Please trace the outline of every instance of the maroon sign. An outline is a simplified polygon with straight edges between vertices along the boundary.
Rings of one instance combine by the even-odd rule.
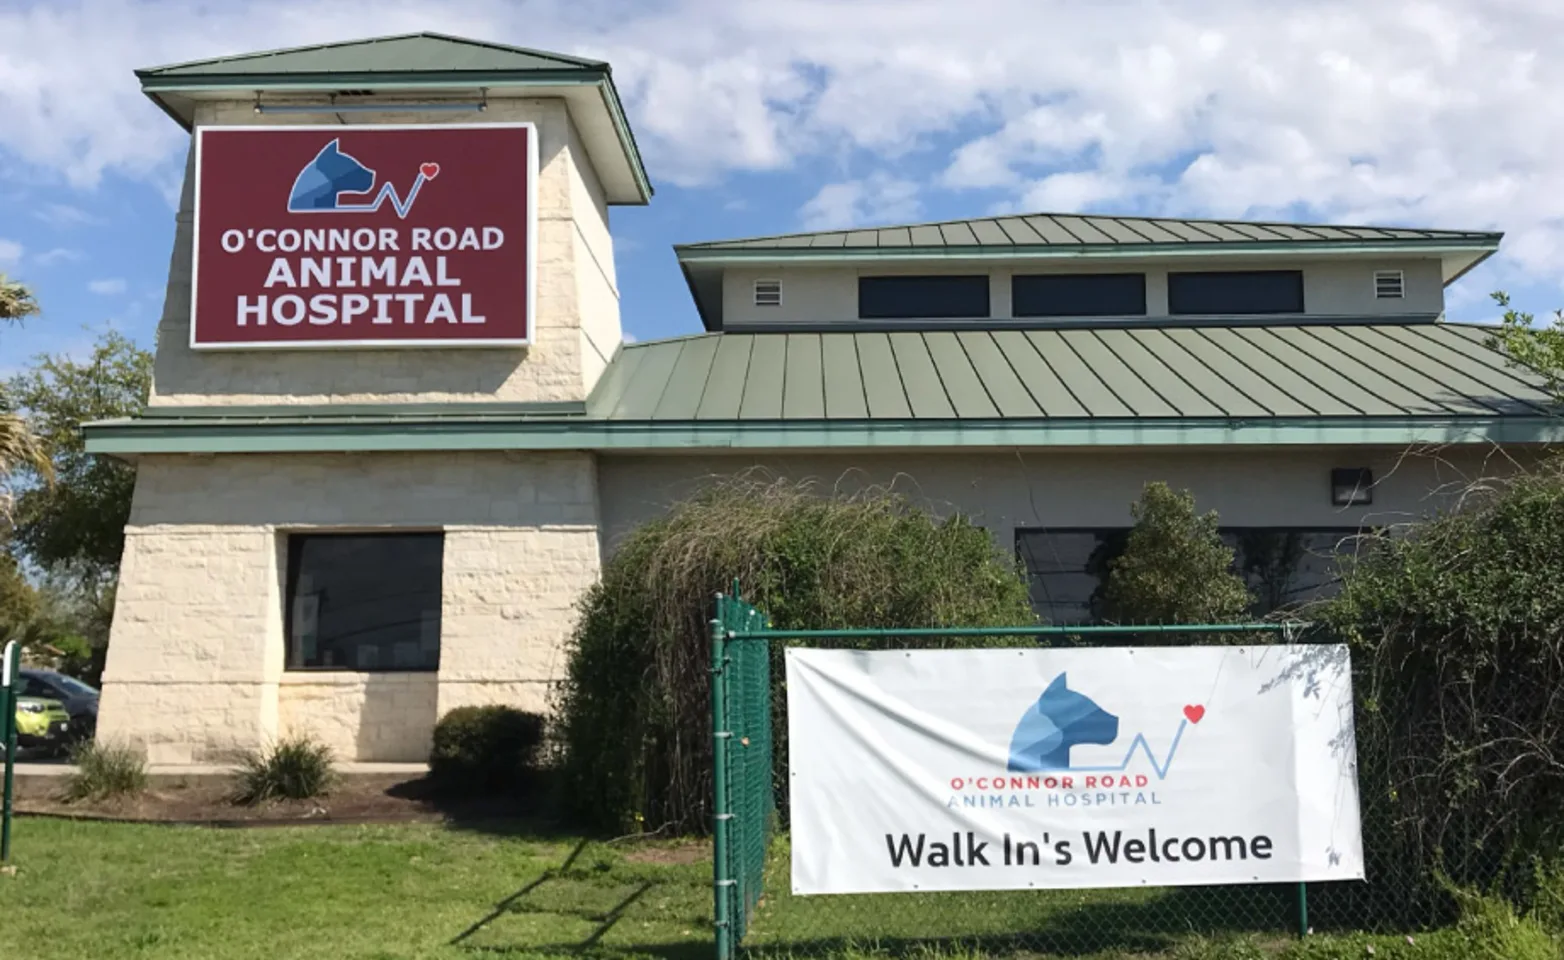
[[[518,345],[529,342],[533,315],[534,189],[537,168],[535,132],[531,124],[244,127],[202,128],[197,132],[191,346],[195,348],[469,346]]]

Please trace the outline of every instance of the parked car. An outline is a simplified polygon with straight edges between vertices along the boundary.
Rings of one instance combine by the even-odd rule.
[[[56,701],[62,703],[71,720],[70,733],[73,740],[92,739],[96,725],[100,691],[82,681],[56,671],[34,668],[22,668],[19,672],[20,692],[23,697],[33,697]]]
[[[24,695],[18,697],[16,704],[17,743],[18,751],[36,749],[56,753],[64,751],[71,744],[71,721],[64,705],[56,700]]]

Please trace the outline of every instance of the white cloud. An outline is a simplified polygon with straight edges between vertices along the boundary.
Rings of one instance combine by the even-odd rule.
[[[22,244],[11,239],[0,238],[0,267],[14,267],[21,259],[24,249]]]
[[[56,227],[66,227],[102,223],[102,218],[78,206],[56,202],[48,202],[40,205],[33,213],[37,218]]]
[[[46,267],[65,262],[77,262],[84,259],[84,255],[78,250],[60,247],[56,247],[31,257],[32,262],[40,266]]]
[[[918,183],[878,172],[866,178],[829,184],[822,187],[799,211],[803,226],[808,230],[828,230],[862,225],[901,222],[916,219],[920,210]]]
[[[90,281],[87,286],[92,293],[106,296],[123,294],[127,288],[127,284],[124,278],[104,278]]]
[[[1076,0],[800,0],[770,4],[707,0],[540,0],[527,4],[474,0],[432,15],[427,0],[274,0],[270,3],[213,5],[200,0],[14,0],[0,11],[0,35],[28,37],[0,59],[0,123],[11,155],[86,188],[110,171],[166,187],[177,178],[185,139],[137,90],[131,67],[245,50],[426,28],[610,59],[655,180],[688,185],[707,183],[733,171],[784,170],[807,159],[835,160],[846,169],[926,170],[924,189],[998,191],[1007,205],[1087,206],[1121,211],[1262,216],[1304,212],[1315,218],[1502,228],[1510,232],[1504,261],[1531,279],[1564,277],[1564,111],[1558,111],[1553,51],[1564,32],[1564,6],[1550,0],[1327,0],[1285,5],[1226,0],[1080,2]],[[916,205],[915,193],[893,200],[869,178],[824,187],[805,218],[834,223]]]

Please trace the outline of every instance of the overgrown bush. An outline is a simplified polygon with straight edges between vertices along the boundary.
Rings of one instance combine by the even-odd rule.
[[[1346,567],[1340,595],[1315,612],[1354,649],[1357,743],[1369,876],[1383,878],[1383,893],[1399,893],[1406,916],[1420,917],[1450,900],[1435,877],[1444,874],[1456,885],[1500,893],[1522,907],[1537,897],[1536,875],[1564,850],[1564,555],[1564,463],[1556,461],[1523,476],[1474,491],[1462,509],[1375,539]]]
[[[543,742],[544,722],[542,716],[499,705],[458,707],[441,717],[434,729],[430,759],[430,779],[440,788],[478,791],[497,791],[521,785],[534,773]]]
[[[707,829],[710,782],[710,628],[713,596],[737,578],[746,599],[767,612],[777,628],[1008,626],[1034,623],[1024,579],[1012,557],[1000,552],[987,532],[958,516],[941,522],[890,491],[874,490],[851,496],[818,494],[807,485],[745,478],[722,481],[627,536],[604,568],[601,580],[584,598],[559,702],[563,784],[569,804],[588,824],[606,829],[657,828],[697,833]],[[778,735],[773,740],[779,770],[786,764],[780,668],[773,670]]]
[[[1243,619],[1252,599],[1244,580],[1233,571],[1234,551],[1220,540],[1216,511],[1197,516],[1193,494],[1173,491],[1162,481],[1146,484],[1141,499],[1130,507],[1134,521],[1122,552],[1108,563],[1108,575],[1102,587],[1100,611],[1105,620],[1117,623],[1175,624],[1218,623]]]
[[[236,802],[252,805],[279,799],[310,799],[324,796],[335,783],[336,773],[332,752],[329,747],[307,736],[282,739],[268,748],[248,752],[241,757],[235,795]]]
[[[80,745],[72,751],[71,759],[74,769],[66,778],[63,796],[68,802],[99,801],[120,797],[135,796],[145,790],[147,781],[145,757],[140,751],[127,745],[89,742]]]

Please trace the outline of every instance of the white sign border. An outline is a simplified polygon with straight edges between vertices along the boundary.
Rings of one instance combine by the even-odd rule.
[[[255,125],[199,125],[194,133],[193,201],[189,322],[189,347],[194,351],[228,352],[278,350],[333,350],[423,348],[460,349],[532,346],[536,326],[537,253],[536,242],[538,215],[536,201],[539,170],[538,135],[536,122],[471,123]],[[199,274],[202,166],[202,146],[207,132],[257,132],[376,130],[485,129],[518,129],[527,129],[527,171],[526,336],[522,338],[452,340],[434,339],[310,341],[304,340],[234,343],[198,343],[196,337]]]

